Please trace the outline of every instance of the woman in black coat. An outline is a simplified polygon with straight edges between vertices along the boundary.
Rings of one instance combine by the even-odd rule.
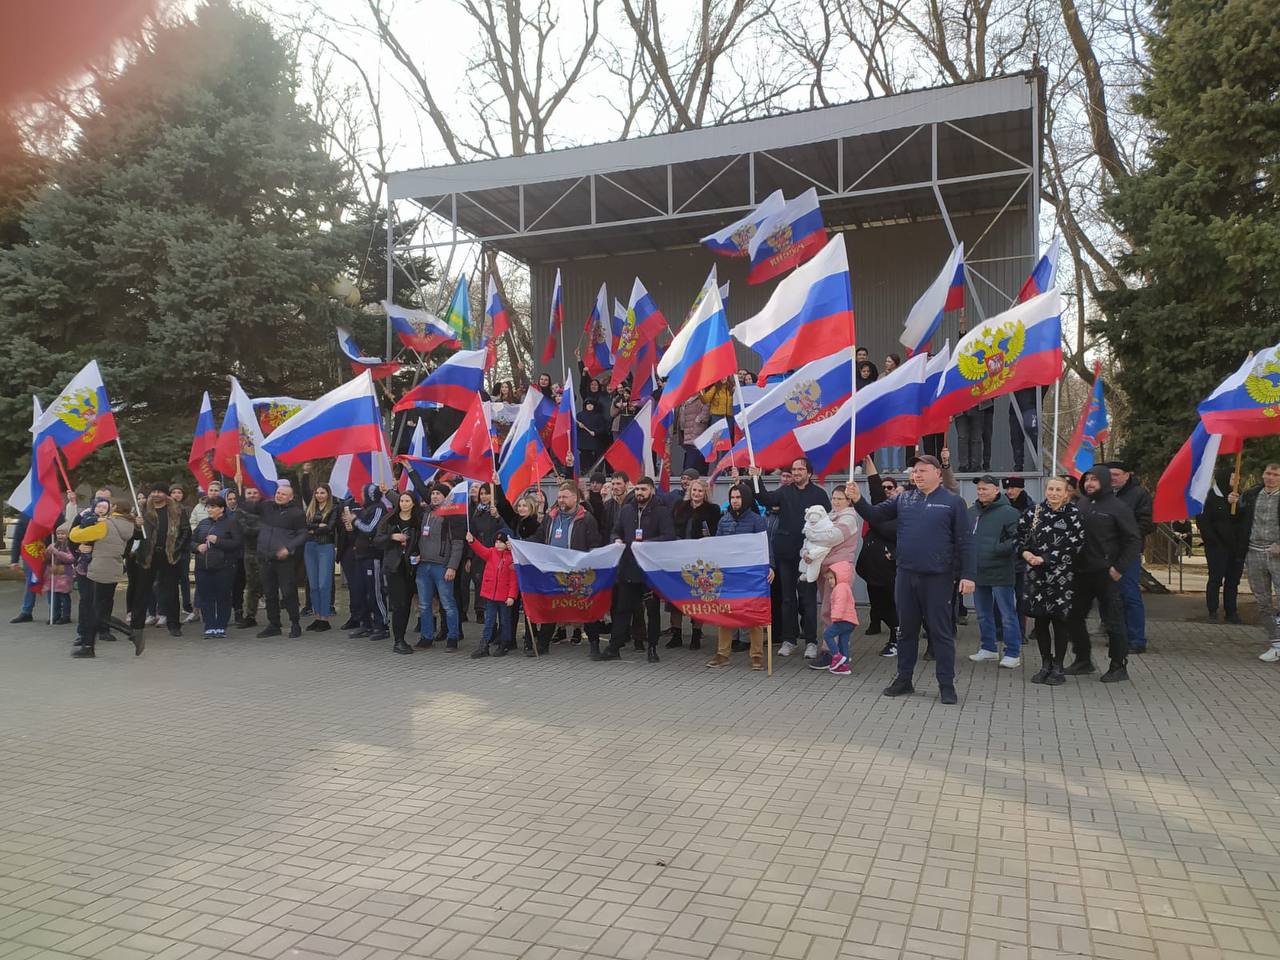
[[[232,612],[232,587],[243,544],[240,523],[226,511],[226,500],[221,496],[210,496],[205,503],[208,514],[198,524],[191,540],[191,551],[195,558],[195,571],[197,594],[201,599],[200,609],[207,637],[223,637]]]
[[[404,639],[416,591],[416,572],[411,559],[416,556],[420,524],[420,513],[416,496],[407,490],[398,494],[397,509],[390,512],[379,524],[373,539],[373,546],[380,550],[390,612],[393,652],[400,654],[412,654],[414,649]]]
[[[868,522],[869,527],[856,563],[856,572],[867,585],[870,604],[870,622],[865,635],[879,635],[882,622],[890,628],[889,637],[879,655],[886,657],[895,656],[898,636],[898,622],[895,597],[897,520]],[[902,489],[893,478],[879,475],[872,459],[868,457],[865,462],[872,505],[899,495]]]
[[[1063,478],[1055,477],[1046,481],[1044,501],[1023,513],[1018,526],[1018,554],[1028,564],[1024,585],[1024,603],[1029,615],[1034,618],[1034,631],[1043,660],[1043,668],[1031,678],[1031,682],[1058,685],[1064,683],[1063,661],[1069,640],[1067,623],[1074,603],[1074,562],[1084,543],[1085,536],[1082,518]],[[1054,642],[1051,649],[1050,638],[1051,628]]]
[[[696,478],[690,481],[686,498],[677,502],[673,510],[673,524],[676,539],[698,539],[715,536],[722,512],[720,507],[708,500],[706,480]],[[684,616],[672,604],[668,608],[670,619],[670,638],[666,646],[669,650],[683,646],[682,624]],[[691,619],[690,650],[701,650],[702,625]]]

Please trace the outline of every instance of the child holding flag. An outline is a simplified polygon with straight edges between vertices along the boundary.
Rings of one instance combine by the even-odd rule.
[[[511,636],[511,617],[518,595],[518,588],[513,557],[508,546],[508,531],[504,528],[497,533],[493,547],[488,547],[470,532],[466,533],[466,541],[484,563],[484,572],[479,594],[486,602],[482,640],[470,658],[477,659],[488,656],[502,656],[506,654]]]

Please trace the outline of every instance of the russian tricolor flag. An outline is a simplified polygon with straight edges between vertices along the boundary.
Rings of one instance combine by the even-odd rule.
[[[409,477],[411,469],[419,478],[423,483],[430,483],[438,472],[438,468],[426,469],[426,465],[418,461],[425,461],[429,454],[426,444],[426,435],[421,419],[415,425],[407,451],[407,460],[401,471],[397,487],[401,492],[411,489],[411,483]]]
[[[394,407],[395,412],[416,409],[428,406],[441,405],[466,412],[483,388],[487,349],[480,349],[459,351],[450,356],[418,384],[404,394]]]
[[[587,320],[584,333],[587,344],[587,349],[583,359],[583,363],[589,375],[594,378],[611,369],[613,365],[613,333],[611,328],[606,285],[602,284],[599,290],[592,310]]]
[[[1093,468],[1098,448],[1109,436],[1109,418],[1106,404],[1100,363],[1094,362],[1094,382],[1090,392],[1089,400],[1082,412],[1074,432],[1060,462],[1076,478]]]
[[[727,627],[746,627],[766,625],[771,622],[768,533],[756,533],[654,542],[636,542],[631,545],[633,555],[646,580],[655,591],[684,614],[700,622]]]
[[[657,367],[657,375],[667,378],[655,414],[661,417],[714,383],[734,376],[736,369],[736,357],[734,344],[730,337],[725,310],[720,295],[715,266],[713,266],[697,300],[694,312],[669,345]]]
[[[931,434],[944,433],[948,428],[948,415],[936,413],[934,405],[937,399],[943,376],[951,358],[950,343],[949,338],[940,350],[930,356],[926,368],[924,395],[928,404],[921,419],[920,429],[922,436]]]
[[[1240,437],[1254,437],[1280,433],[1280,345],[1275,345],[1249,356],[1237,370],[1222,382],[1197,409],[1208,432]]]
[[[747,281],[752,284],[767,281],[804,262],[815,255],[825,244],[827,236],[815,188],[811,188],[787,203],[778,212],[761,222],[750,239],[748,247],[751,265]]]
[[[1050,289],[1055,286],[1056,280],[1057,265],[1059,257],[1059,239],[1055,236],[1046,251],[1039,260],[1019,292],[1016,302],[1023,302]]]
[[[557,269],[552,298],[549,319],[549,330],[540,359],[544,366],[549,365],[556,354],[557,346],[563,323],[564,308],[561,278],[561,271]]]
[[[336,331],[339,348],[351,366],[353,374],[358,375],[363,372],[369,372],[373,379],[383,379],[397,372],[400,368],[400,363],[393,361],[385,361],[380,358],[364,355],[351,334],[340,326]]]
[[[541,401],[546,399],[537,389],[530,387],[503,445],[498,470],[499,480],[504,490],[517,495],[540,481],[552,468],[551,460],[537,429],[533,415]]]
[[[619,566],[625,546],[614,543],[589,551],[579,551],[512,539],[509,543],[525,612],[532,623],[589,623],[605,619],[610,609]]]
[[[717,232],[702,238],[700,242],[719,254],[734,257],[747,257],[749,253],[749,245],[761,225],[782,211],[785,206],[783,191],[779,189],[770,194],[761,204],[742,218]]]
[[[573,474],[576,478],[579,474],[578,451],[578,431],[574,398],[573,379],[571,375],[565,382],[562,392],[560,403],[553,418],[551,450],[562,463],[568,464],[570,453],[573,458]]]
[[[464,516],[468,513],[469,501],[470,479],[464,479],[452,487],[442,504],[433,511],[435,516]]]
[[[486,347],[486,369],[492,369],[496,362],[496,351],[499,340],[510,327],[509,316],[498,293],[495,277],[492,273],[488,278],[485,309],[486,317],[486,327],[481,345]]]
[[[736,418],[744,433],[749,432],[757,465],[765,469],[788,465],[803,453],[796,440],[795,430],[802,425],[831,414],[853,394],[853,361],[846,350],[810,362],[785,379],[771,387]],[[746,450],[745,439],[733,449],[735,455]]]
[[[61,521],[64,501],[59,481],[58,456],[57,447],[52,437],[44,436],[33,445],[32,463],[26,478],[15,491],[9,502],[20,512],[29,517],[29,522],[19,547],[19,553],[29,569],[28,587],[38,593],[43,590],[45,564],[46,540]]]
[[[391,489],[394,477],[389,456],[385,448],[377,451],[343,455],[336,458],[330,474],[329,484],[333,495],[340,499],[352,498],[363,506],[364,490],[368,484],[373,483]]]
[[[202,398],[188,460],[188,466],[200,490],[205,491],[214,477],[213,460],[217,434],[209,393],[205,391]]]
[[[116,439],[119,434],[97,361],[92,360],[82,368],[53,402],[41,415],[31,429],[35,439],[33,447],[38,449],[41,441],[49,436],[61,452],[66,468],[71,470],[95,449]]]
[[[610,390],[616,390],[633,371],[642,347],[658,336],[668,326],[665,318],[641,281],[637,276],[634,282],[622,330],[616,347],[613,374],[610,384]]]
[[[1059,292],[1053,289],[1006,311],[978,325],[960,340],[943,375],[931,413],[940,417],[952,417],[986,400],[1026,387],[1043,386],[1054,383],[1062,372],[1061,303]]]
[[[236,476],[239,484],[253,486],[266,497],[274,496],[277,486],[277,476],[275,464],[271,456],[264,448],[264,440],[250,401],[236,378],[232,377],[229,402],[215,446],[214,468],[225,475]]]
[[[715,420],[693,441],[693,445],[706,460],[710,461],[715,456],[729,449],[729,423],[724,417]]]
[[[914,444],[920,435],[920,418],[928,402],[926,395],[927,354],[917,354],[896,369],[856,392],[834,415],[795,429],[795,441],[813,463],[814,472],[819,478],[839,470],[845,470],[875,450],[891,446]],[[856,436],[852,458],[850,454],[850,439],[856,416]]]
[[[763,361],[760,377],[762,383],[771,375],[791,371],[812,361],[849,348],[856,339],[850,279],[844,235],[836,234],[813,259],[779,283],[762,312],[733,328],[732,336],[753,350]]]
[[[940,273],[913,306],[908,315],[900,341],[912,355],[925,350],[941,323],[945,312],[959,309],[964,306],[964,246],[962,242],[954,248]]]
[[[461,346],[452,329],[442,320],[427,311],[401,307],[384,300],[383,307],[392,323],[393,329],[404,346],[421,354],[426,354],[442,346],[457,348]]]
[[[605,454],[606,461],[617,471],[623,472],[634,481],[642,476],[654,477],[652,407],[651,399],[641,407],[634,419],[623,428]]]
[[[263,443],[263,448],[284,463],[290,465],[306,461],[385,449],[381,417],[372,376],[367,372],[327,393],[281,425]]]
[[[1240,449],[1241,437],[1225,438],[1219,434],[1210,434],[1201,421],[1195,427],[1191,435],[1179,450],[1160,478],[1153,496],[1153,521],[1157,523],[1189,519],[1203,512],[1204,502],[1213,481],[1214,466],[1219,453],[1235,453]]]
[[[36,449],[33,441],[31,463],[27,472],[18,485],[9,496],[6,501],[20,513],[26,516],[30,519],[33,515],[35,502],[39,497],[36,491],[38,459],[36,455]],[[37,397],[32,395],[33,404],[32,429],[42,416],[42,409]]]

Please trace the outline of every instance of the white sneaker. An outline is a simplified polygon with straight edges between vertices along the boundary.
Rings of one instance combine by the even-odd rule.
[[[995,660],[999,660],[999,655],[994,651],[984,649],[980,649],[975,653],[970,655],[969,660],[976,662],[982,662]]]
[[[779,656],[786,657],[790,656],[797,646],[792,642],[788,641],[784,641],[781,645],[778,652]]]
[[[1021,665],[1021,657],[1005,656],[999,661],[999,667],[1004,668],[1015,668]]]
[[[812,660],[816,658],[818,654],[818,647],[816,643],[807,643],[805,649],[804,658]]]
[[[194,610],[186,614],[183,620],[184,623],[191,623],[198,619],[200,615],[198,611]]]
[[[167,623],[167,617],[164,615],[157,615],[155,618],[155,625],[160,626],[165,626]]]
[[[145,618],[145,624],[149,626],[154,626],[157,622],[157,617],[154,615],[150,615]]]
[[[1280,661],[1280,648],[1272,647],[1260,655],[1258,659],[1264,662],[1275,662]]]

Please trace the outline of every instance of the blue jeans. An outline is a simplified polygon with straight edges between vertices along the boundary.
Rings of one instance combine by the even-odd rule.
[[[196,568],[195,577],[201,601],[200,609],[205,630],[225,630],[231,614],[231,589],[235,574],[234,567],[227,566],[212,570]]]
[[[999,610],[1005,655],[1014,658],[1019,657],[1022,644],[1021,621],[1017,608],[1015,588],[1011,586],[990,586],[978,585],[974,593],[974,603],[977,613],[982,649],[997,653],[995,609]]]
[[[488,645],[500,646],[507,643],[510,639],[511,617],[512,607],[507,606],[504,601],[494,600],[485,600],[484,623],[481,649]],[[495,626],[498,632],[495,637]]]
[[[435,626],[432,599],[438,597],[445,617],[447,628],[447,646],[456,647],[460,639],[459,614],[452,582],[446,581],[445,574],[448,568],[442,563],[418,563],[416,578],[421,624],[420,634],[422,640],[431,641],[435,635]]]
[[[310,588],[313,611],[318,618],[325,618],[333,616],[333,594],[335,563],[335,548],[333,543],[326,544],[306,542],[304,552],[304,559],[308,583]]]
[[[1130,647],[1145,649],[1147,643],[1145,633],[1145,611],[1140,586],[1141,556],[1133,564],[1124,571],[1122,578],[1118,583],[1123,609],[1127,637]]]
[[[824,630],[823,639],[829,652],[838,653],[847,659],[849,655],[849,642],[854,629],[854,624],[843,621],[833,621],[831,625]]]

